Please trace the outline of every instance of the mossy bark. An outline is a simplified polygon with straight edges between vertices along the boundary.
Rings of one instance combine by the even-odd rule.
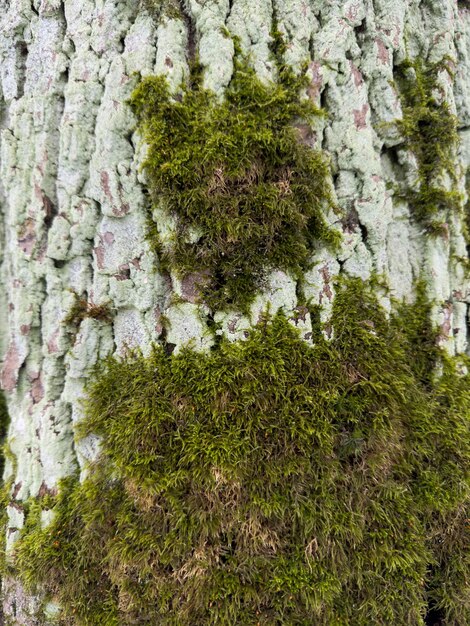
[[[44,599],[21,585],[29,579],[11,568],[15,542],[39,518],[46,527],[61,482],[97,460],[101,427],[76,440],[77,424],[84,417],[83,399],[98,375],[95,365],[111,355],[124,358],[135,347],[151,359],[152,344],[160,345],[169,359],[178,359],[185,345],[198,353],[220,354],[225,342],[247,340],[267,310],[294,325],[305,344],[336,342],[339,333],[334,320],[337,279],[372,281],[382,311],[415,301],[417,285],[424,285],[432,347],[437,343],[450,357],[468,352],[468,169],[470,164],[470,9],[454,0],[148,0],[142,3],[120,0],[0,0],[0,234],[2,243],[0,346],[3,358],[2,378],[11,420],[5,457],[5,545],[8,556],[3,590],[6,623],[25,625],[51,623],[58,608],[54,597]],[[426,579],[426,550],[434,550],[431,596],[452,609],[434,618],[457,626],[468,598],[461,596],[458,608],[446,577],[463,580],[469,573],[454,562],[451,576],[448,555],[463,549],[459,529],[466,517],[463,505],[438,512],[454,532],[415,557],[416,572],[410,574],[409,600],[417,590],[410,582],[414,575]],[[421,393],[440,394],[426,386],[436,373],[436,359],[419,342],[424,339],[415,314],[419,307],[401,310],[405,334],[415,332],[420,348],[409,352]],[[466,415],[457,377],[445,377],[441,396],[443,418],[451,429]],[[166,124],[197,100],[208,110],[193,111],[188,121],[193,134],[199,132],[200,144],[184,141],[184,131],[172,135]],[[238,58],[252,68],[251,94],[238,90],[234,69]],[[281,93],[280,68],[301,78],[295,89]],[[344,444],[352,455],[361,454],[363,433],[349,433]],[[370,317],[362,319],[362,339],[381,336]],[[442,461],[453,443],[433,426]],[[361,623],[345,604],[338,614],[345,624]],[[284,608],[291,622],[302,624],[299,606]],[[219,220],[204,219],[216,206],[225,207]],[[386,614],[389,622],[406,623],[403,615]],[[198,88],[191,77],[191,68],[200,67]],[[155,115],[142,115],[155,96]],[[154,129],[173,142],[170,151]],[[251,231],[244,253],[243,232]],[[176,165],[189,168],[180,176]],[[144,133],[151,149],[142,147]]]

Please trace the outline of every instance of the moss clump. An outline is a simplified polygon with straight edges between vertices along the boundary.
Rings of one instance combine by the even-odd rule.
[[[151,14],[158,16],[162,15],[170,19],[184,19],[184,15],[179,0],[140,0],[143,7]]]
[[[234,343],[223,341],[207,355],[187,350],[171,357],[158,348],[148,359],[138,355],[124,361],[109,359],[97,372],[91,387],[81,434],[95,433],[102,438],[102,455],[82,484],[72,478],[63,484],[52,525],[41,529],[39,505],[31,510],[26,530],[16,547],[15,564],[24,582],[41,585],[64,606],[63,623],[79,625],[157,624],[162,625],[320,625],[423,624],[427,606],[440,611],[446,626],[469,623],[469,538],[465,508],[468,504],[470,376],[459,374],[458,364],[439,353],[428,318],[429,308],[421,295],[414,307],[403,307],[390,321],[359,280],[339,289],[332,318],[333,338],[329,343],[318,334],[314,348],[306,344],[282,315],[259,322],[246,341]],[[440,360],[444,372],[437,380],[431,373]]]
[[[331,205],[329,165],[323,155],[300,141],[300,135],[294,124],[302,120],[304,129],[320,113],[310,101],[299,96],[306,83],[305,75],[295,76],[292,71],[278,63],[278,81],[268,84],[261,82],[247,64],[236,57],[233,76],[222,102],[213,93],[203,88],[200,69],[196,67],[179,95],[173,97],[164,75],[144,78],[132,96],[131,103],[139,121],[139,129],[148,149],[144,165],[154,206],[163,205],[177,220],[177,230],[172,241],[161,246],[157,226],[151,224],[148,237],[159,250],[163,266],[184,275],[200,275],[199,286],[206,302],[213,308],[231,306],[246,310],[269,269],[276,268],[299,274],[308,261],[313,245],[319,241],[332,242],[337,239],[324,223],[323,211]]]
[[[470,242],[470,169],[467,169],[465,179],[465,188],[467,199],[464,208],[464,232],[467,243]],[[470,261],[470,259],[466,260]]]
[[[98,305],[74,293],[75,298],[70,310],[64,319],[64,324],[69,325],[74,327],[78,327],[84,319],[89,318],[108,323],[112,321],[112,312],[108,304]]]
[[[428,227],[430,231],[438,234],[443,230],[437,219],[442,210],[462,211],[462,198],[460,192],[445,187],[447,183],[456,184],[455,165],[456,150],[458,143],[457,118],[451,111],[443,90],[439,83],[439,74],[444,71],[453,76],[449,58],[433,64],[426,64],[420,59],[406,61],[397,68],[397,80],[400,90],[404,118],[398,122],[398,127],[410,148],[417,158],[418,172],[417,190],[408,191],[407,196],[415,218]]]

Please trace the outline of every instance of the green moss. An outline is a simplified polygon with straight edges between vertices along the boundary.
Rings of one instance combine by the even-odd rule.
[[[184,15],[179,0],[140,0],[141,4],[148,12],[156,17],[164,16],[170,19],[184,19]]]
[[[426,64],[419,58],[413,61],[407,60],[397,68],[397,82],[399,86],[402,103],[403,119],[398,122],[398,126],[409,147],[416,156],[418,164],[418,178],[415,189],[407,191],[407,199],[409,200],[414,218],[428,227],[429,231],[435,234],[442,234],[437,218],[443,211],[462,211],[462,196],[457,190],[447,188],[448,182],[455,186],[456,181],[455,170],[456,149],[458,145],[457,119],[451,110],[439,81],[439,74],[444,71],[453,76],[449,58],[445,58],[440,63]]]
[[[468,243],[470,240],[470,169],[467,169],[465,177],[465,186],[467,199],[465,204],[464,211],[464,234]]]
[[[334,244],[338,238],[327,228],[323,212],[332,206],[329,167],[322,153],[302,143],[296,123],[305,129],[320,112],[310,101],[299,96],[307,83],[305,75],[297,76],[278,61],[278,82],[266,84],[260,81],[253,70],[238,55],[235,60],[233,77],[222,101],[202,86],[200,67],[193,67],[191,76],[178,95],[172,96],[164,75],[144,78],[132,96],[131,103],[139,121],[139,129],[148,149],[144,164],[153,205],[162,206],[177,218],[177,229],[172,241],[161,244],[157,224],[151,223],[148,237],[159,251],[163,266],[182,275],[197,275],[203,298],[213,308],[232,306],[246,310],[271,268],[282,269],[300,275],[310,258],[313,246],[320,241]],[[276,44],[274,54],[280,54]]]
[[[333,340],[325,341],[318,333],[314,347],[307,345],[282,315],[263,319],[244,342],[222,342],[205,355],[187,349],[171,357],[158,347],[147,359],[137,354],[125,361],[109,359],[99,367],[90,388],[81,435],[96,434],[102,439],[101,455],[82,484],[72,477],[62,484],[53,524],[41,529],[38,508],[32,507],[26,529],[14,552],[20,578],[30,585],[40,584],[64,606],[63,624],[90,625],[154,624],[165,625],[321,625],[423,624],[426,606],[440,607],[447,626],[469,623],[470,607],[467,584],[469,570],[468,499],[470,379],[459,370],[469,359],[450,360],[436,346],[436,336],[429,323],[429,306],[420,290],[414,306],[403,306],[388,320],[371,292],[358,280],[339,287],[332,318]],[[438,379],[432,374],[439,362],[443,374]]]
[[[108,304],[98,305],[81,297],[74,293],[75,298],[70,310],[64,319],[64,324],[77,328],[85,318],[89,318],[108,323],[112,321],[112,312]]]

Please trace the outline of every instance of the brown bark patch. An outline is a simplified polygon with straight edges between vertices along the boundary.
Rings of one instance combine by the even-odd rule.
[[[12,340],[6,354],[2,370],[1,379],[2,387],[5,391],[9,392],[13,391],[17,382],[19,370],[24,360],[21,356],[19,348],[15,340]]]

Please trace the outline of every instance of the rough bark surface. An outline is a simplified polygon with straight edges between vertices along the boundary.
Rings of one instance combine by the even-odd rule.
[[[166,73],[174,87],[182,81],[195,41],[204,67],[206,86],[222,94],[233,70],[233,42],[220,32],[224,25],[239,38],[261,77],[269,78],[273,69],[268,45],[274,16],[288,43],[287,61],[296,67],[309,58],[312,81],[309,95],[329,112],[316,140],[331,157],[337,201],[343,212],[344,241],[340,253],[318,252],[316,266],[305,277],[305,295],[322,305],[325,317],[334,294],[333,278],[341,272],[366,279],[375,271],[388,280],[394,298],[410,297],[414,280],[424,278],[438,304],[435,316],[442,329],[442,340],[452,353],[467,350],[467,318],[470,290],[461,261],[468,255],[459,216],[448,217],[445,235],[433,238],[411,219],[408,204],[393,197],[392,183],[414,178],[417,162],[396,132],[394,122],[401,117],[401,102],[392,83],[396,66],[409,56],[437,62],[447,56],[456,64],[456,78],[444,77],[447,100],[458,117],[461,143],[454,167],[463,193],[470,160],[470,6],[451,0],[186,0],[183,18],[155,17],[131,0],[0,0],[0,199],[2,248],[0,349],[3,357],[2,386],[7,394],[11,423],[8,441],[15,463],[7,462],[6,477],[13,479],[12,503],[8,508],[7,548],[12,546],[24,521],[21,501],[56,488],[58,481],[95,454],[96,443],[90,440],[74,446],[74,423],[80,419],[82,391],[96,360],[129,347],[147,348],[162,335],[161,315],[171,322],[166,340],[179,346],[191,340],[201,348],[212,341],[207,329],[208,311],[194,301],[191,285],[163,277],[144,237],[147,198],[139,165],[139,143],[131,110],[126,102],[136,84],[135,74]],[[267,303],[290,312],[297,308],[297,282],[278,271],[253,306],[253,318]],[[5,581],[4,612],[13,624],[35,624],[35,600],[24,594],[15,581]],[[97,305],[106,304],[115,312],[111,323],[85,318],[74,333],[64,322],[77,296]],[[241,337],[250,320],[235,314],[215,312],[227,335]],[[308,317],[303,323],[306,336],[309,331]]]

